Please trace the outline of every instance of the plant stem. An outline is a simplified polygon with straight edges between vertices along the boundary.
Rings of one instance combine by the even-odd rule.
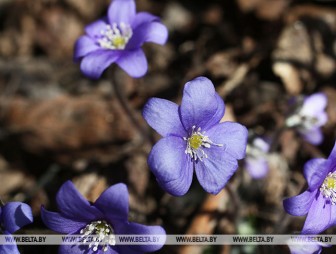
[[[112,83],[115,93],[117,99],[122,107],[126,113],[129,119],[143,138],[143,139],[148,140],[153,144],[156,142],[153,139],[149,134],[147,130],[140,125],[138,119],[137,121],[136,113],[130,106],[126,96],[125,92],[121,86],[120,82],[117,81],[113,72],[113,68],[111,68],[110,74],[111,80],[112,78]]]

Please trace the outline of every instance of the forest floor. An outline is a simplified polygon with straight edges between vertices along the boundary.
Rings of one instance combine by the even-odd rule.
[[[73,61],[73,46],[78,37],[83,34],[86,25],[106,14],[109,0],[0,0],[0,197],[3,202],[16,201],[27,202],[32,208],[35,221],[21,232],[49,232],[39,218],[41,205],[56,212],[55,195],[65,181],[72,180],[78,189],[88,200],[93,201],[107,188],[113,184],[122,182],[127,184],[130,197],[130,220],[147,225],[162,225],[168,234],[243,234],[247,232],[255,234],[289,234],[301,232],[305,217],[288,216],[283,207],[284,198],[296,195],[306,188],[306,181],[302,173],[304,165],[309,159],[328,156],[335,142],[336,112],[336,1],[247,0],[209,1],[195,0],[168,1],[137,0],[137,11],[146,11],[160,17],[169,30],[169,39],[164,46],[148,43],[143,46],[150,67],[143,78],[133,79],[115,65],[98,80],[90,80],[80,72],[79,65]],[[147,157],[153,145],[161,137],[144,122],[141,112],[144,105],[150,97],[164,98],[180,104],[184,84],[197,76],[206,76],[214,83],[216,90],[225,102],[226,112],[223,121],[236,121],[246,126],[251,136],[262,136],[274,140],[268,158],[269,172],[263,179],[253,179],[246,170],[244,160],[240,161],[240,167],[224,189],[217,195],[206,194],[195,177],[190,190],[184,197],[173,197],[162,190],[147,165]],[[328,96],[328,122],[322,128],[324,139],[320,145],[314,146],[305,141],[294,129],[283,129],[286,118],[293,110],[292,100],[323,91]],[[158,253],[200,254],[205,253],[289,253],[288,246],[178,246],[166,245]],[[148,135],[142,135],[116,97],[112,82],[117,82],[125,94],[134,117]],[[57,253],[57,246],[20,246],[21,253]],[[323,249],[323,253],[333,253],[336,247]],[[326,233],[336,233],[336,228],[330,228]]]

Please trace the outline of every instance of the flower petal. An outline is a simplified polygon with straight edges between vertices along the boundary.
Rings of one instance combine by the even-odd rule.
[[[291,254],[320,254],[322,251],[322,245],[318,243],[314,244],[311,243],[307,244],[297,244],[289,245],[289,247]],[[331,247],[329,246],[323,246],[326,247]]]
[[[119,24],[123,22],[126,24],[131,24],[134,18],[136,13],[136,9],[135,2],[134,0],[113,0],[109,7],[108,12],[108,19],[110,24],[116,23]]]
[[[334,146],[327,160],[328,162],[327,161],[328,165],[328,168],[332,170],[330,171],[334,172],[336,169],[336,141],[334,145]]]
[[[224,122],[214,126],[206,132],[211,141],[216,144],[221,144],[224,148],[226,153],[228,153],[233,157],[237,159],[241,159],[245,157],[247,142],[248,131],[247,131],[246,127],[240,124],[232,122]]]
[[[269,168],[267,160],[262,158],[257,158],[259,159],[253,158],[246,158],[245,163],[246,168],[251,177],[255,179],[260,179],[266,176],[269,170]]]
[[[131,25],[133,29],[136,29],[137,27],[146,23],[149,23],[157,21],[158,23],[160,20],[161,19],[157,16],[151,14],[147,12],[137,12],[133,20]]]
[[[318,118],[321,113],[323,112],[327,105],[328,100],[325,94],[323,93],[315,93],[305,98],[304,103],[300,111],[300,112],[302,115],[306,115]]]
[[[81,36],[76,42],[74,48],[74,57],[75,61],[77,61],[84,56],[92,52],[100,49],[100,48],[95,42],[93,39],[87,36]]]
[[[135,29],[133,30],[133,34],[130,40],[127,45],[127,49],[135,49],[141,47],[144,42],[151,42],[156,43],[162,45],[166,43],[168,36],[168,31],[166,27],[162,23],[158,22],[151,22],[149,23],[145,23],[139,26]]]
[[[216,147],[211,147],[205,151],[208,157],[203,159],[203,161],[198,161],[195,166],[196,175],[202,187],[208,192],[212,194],[216,194],[220,192],[224,187],[233,174],[237,171],[238,165],[237,160],[230,155],[230,154],[225,152],[224,149]]]
[[[317,121],[316,126],[319,126],[320,127],[324,125],[328,122],[328,114],[324,111],[320,113],[317,117]]]
[[[308,183],[309,189],[311,191],[313,191],[319,188],[328,174],[330,170],[326,159],[318,158],[314,159],[312,159],[307,162],[304,166],[304,175]]]
[[[66,181],[61,187],[58,192],[56,196],[56,202],[61,214],[62,215],[68,218],[77,221],[88,222],[98,218],[96,217],[101,217],[102,215],[99,210],[95,207],[90,205],[90,203],[80,194],[71,181]]]
[[[285,199],[283,202],[284,210],[285,208],[286,212],[294,216],[302,216],[308,213],[309,210],[313,201],[316,196],[317,190],[313,191],[314,192],[306,191],[304,192],[299,195]]]
[[[152,149],[149,155],[148,159],[148,163],[153,173],[156,177],[161,187],[166,191],[173,195],[178,196],[184,195],[189,189],[192,181],[193,173],[193,167],[189,156],[185,152],[186,146],[186,142],[181,138],[172,136],[168,136],[159,140]]]
[[[209,129],[213,126],[219,123],[223,117],[225,112],[225,105],[223,99],[216,93],[215,92],[215,97],[217,101],[217,109],[215,113],[212,118],[211,118],[207,124],[207,128]]]
[[[129,51],[125,51],[122,55],[116,62],[122,69],[132,77],[134,78],[138,78],[142,76],[147,72],[148,66],[147,60],[145,55],[141,48]]]
[[[55,212],[51,212],[47,210],[42,206],[41,209],[41,218],[44,224],[50,229],[56,232],[65,234],[69,234],[79,232],[79,230],[85,227],[91,221],[85,222],[81,222],[70,219],[65,217],[59,213]]]
[[[313,200],[307,216],[302,230],[302,234],[318,234],[322,232],[328,228],[332,225],[331,214],[331,205],[332,204],[324,202],[326,201],[324,197],[320,194]]]
[[[16,244],[13,244],[9,245],[0,245],[0,254],[20,254],[20,253]],[[10,235],[9,235],[5,237],[10,237]],[[14,238],[13,239],[14,241]]]
[[[106,68],[113,63],[120,57],[121,53],[120,51],[114,50],[99,50],[91,53],[85,56],[82,60],[80,67],[82,72],[88,77],[94,79],[98,79]]]
[[[322,143],[323,139],[323,135],[321,130],[320,128],[316,128],[314,129],[306,130],[300,129],[299,131],[305,140],[314,145],[318,145]]]
[[[116,232],[119,234],[124,235],[130,234],[131,235],[150,235],[160,237],[160,241],[165,242],[166,238],[166,233],[164,229],[160,226],[149,226],[143,225],[136,223],[128,222],[126,223],[121,224],[116,228]],[[138,251],[138,253],[151,252],[157,251],[163,247],[163,244],[154,245],[151,243],[147,245],[135,245],[127,246],[131,249],[135,251]],[[123,246],[119,246],[120,250],[121,250]],[[122,254],[123,253],[127,253],[129,252],[125,252],[121,251]]]
[[[332,205],[331,208],[331,220],[332,226],[335,226],[336,224],[336,206],[334,205]]]
[[[151,98],[145,105],[143,111],[143,117],[151,127],[157,131],[160,135],[164,137],[170,135],[175,135],[181,137],[186,137],[187,134],[180,120],[178,109],[178,105],[174,103],[164,99],[155,98]]]
[[[106,29],[108,24],[107,24],[105,20],[101,19],[98,20],[93,22],[85,27],[85,32],[93,39],[101,36],[101,32],[105,30]]]
[[[118,219],[127,220],[128,216],[129,204],[129,196],[127,188],[125,184],[119,183],[121,184],[116,184],[112,186],[105,190],[95,202],[94,205],[96,207],[103,213],[105,217],[111,220]]]
[[[186,83],[184,88],[182,101],[180,111],[181,120],[186,130],[189,131],[191,130],[193,126],[200,127],[202,131],[207,130],[207,125],[213,117],[217,113],[218,103],[217,99],[215,95],[216,93],[213,85],[211,81],[204,77],[198,77],[193,80]]]
[[[33,217],[32,213],[31,208],[30,206],[24,203],[20,202],[9,202],[2,207],[2,217],[1,219],[4,227],[6,231],[10,232],[8,233],[13,233],[18,230],[22,227],[33,222]]]

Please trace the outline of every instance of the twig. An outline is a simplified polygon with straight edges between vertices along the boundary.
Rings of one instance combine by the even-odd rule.
[[[236,215],[238,215],[238,211],[240,211],[240,203],[239,198],[235,190],[234,191],[231,185],[231,182],[230,182],[225,186],[227,187],[225,187],[230,198],[232,202],[233,208],[232,210],[235,211],[237,211]],[[235,216],[236,221],[238,218],[238,216]]]
[[[138,131],[143,138],[149,140],[153,145],[155,142],[146,129],[141,126],[135,115],[136,114],[133,109],[129,106],[129,103],[125,95],[125,93],[120,84],[115,77],[113,70],[111,67],[110,71],[110,75],[114,89],[116,97],[129,118],[129,119]]]

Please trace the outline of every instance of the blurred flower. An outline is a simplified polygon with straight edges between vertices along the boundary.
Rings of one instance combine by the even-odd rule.
[[[83,239],[91,235],[97,235],[103,239],[110,239],[108,243],[104,245],[97,243],[91,246],[87,245],[62,245],[58,253],[91,253],[96,252],[109,254],[122,253],[126,254],[131,253],[140,253],[156,251],[162,247],[162,245],[133,245],[129,246],[123,245],[115,245],[115,234],[119,234],[123,235],[128,234],[136,235],[140,234],[147,235],[165,235],[164,229],[159,226],[147,226],[135,223],[128,222],[128,192],[125,184],[116,184],[105,190],[95,202],[91,204],[78,192],[71,181],[66,181],[61,187],[56,196],[56,202],[60,213],[45,210],[42,206],[41,211],[42,219],[46,226],[55,231],[60,233],[73,234],[78,234],[83,235]]]
[[[148,124],[164,137],[153,147],[148,159],[148,163],[157,180],[163,189],[173,195],[179,196],[185,194],[190,187],[193,175],[193,170],[195,167],[196,175],[202,187],[209,193],[216,194],[222,189],[238,167],[237,159],[242,159],[245,155],[247,136],[247,129],[243,126],[237,123],[229,122],[219,123],[224,114],[224,103],[221,97],[217,94],[211,81],[204,77],[199,77],[185,84],[181,106],[164,99],[154,98],[150,99],[144,107],[143,115]]]
[[[302,216],[308,213],[304,226],[302,230],[302,234],[317,234],[325,230],[336,223],[336,142],[335,145],[328,158],[329,159],[324,159],[320,158],[311,160],[306,163],[304,167],[304,175],[308,183],[308,189],[300,195],[284,200],[284,209],[290,214],[296,216]]]
[[[30,206],[24,203],[20,202],[9,202],[0,208],[0,216],[1,220],[0,227],[0,231],[2,234],[9,235],[15,232],[24,226],[33,222],[33,218],[32,213]],[[18,249],[16,245],[0,245],[0,254],[15,254],[19,253]]]
[[[120,66],[123,70],[133,77],[141,77],[147,72],[147,60],[141,47],[144,42],[153,42],[159,44],[163,44],[167,41],[168,33],[167,28],[161,23],[158,17],[145,12],[136,13],[135,0],[113,0],[109,7],[107,17],[94,22],[86,27],[86,35],[80,37],[77,41],[75,47],[74,57],[76,61],[81,60],[80,68],[85,75],[94,79],[98,79],[104,70],[114,62]]]
[[[263,139],[258,137],[253,139],[252,144],[248,144],[246,152],[245,165],[248,172],[252,178],[259,179],[264,177],[267,175],[269,168],[267,158],[267,154],[270,148],[269,144]]]
[[[306,140],[312,144],[316,145],[320,144],[323,140],[323,136],[320,127],[326,123],[328,119],[327,113],[325,111],[327,104],[327,98],[325,94],[321,93],[316,93],[312,95],[305,98],[302,106],[299,108],[297,112],[286,119],[286,123],[287,127],[295,127],[298,131]]]

